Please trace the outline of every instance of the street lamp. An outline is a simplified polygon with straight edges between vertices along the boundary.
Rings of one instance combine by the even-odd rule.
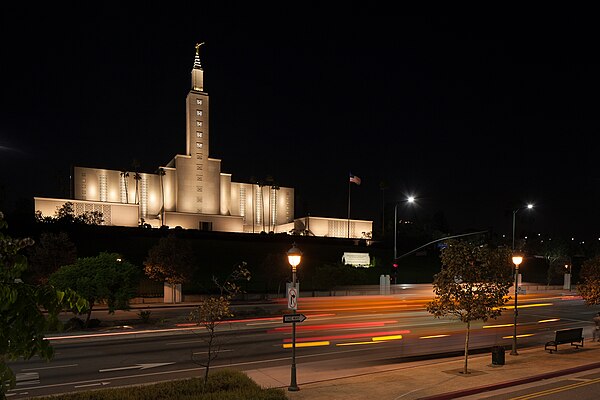
[[[518,306],[518,285],[519,265],[523,262],[523,257],[518,254],[513,254],[512,260],[515,266],[515,278],[514,291],[515,295],[514,304],[514,324],[512,349],[510,355],[518,355],[517,348],[517,328]]]
[[[301,263],[302,254],[301,250],[297,248],[295,243],[293,243],[292,248],[289,249],[287,253],[288,261],[292,268],[292,286],[295,290],[296,286],[296,274],[297,266]],[[299,387],[297,386],[296,375],[295,348],[296,350],[296,323],[293,319],[292,326],[292,354],[291,377],[291,382],[288,391],[298,391]],[[292,315],[296,315],[297,303],[297,295],[292,307],[293,313]]]
[[[572,264],[565,264],[565,270],[564,283],[563,288],[567,290],[571,290],[571,284]]]
[[[513,211],[512,230],[512,249],[514,252],[515,248],[515,225],[516,215],[518,211],[524,208],[531,209],[533,208],[533,204],[526,204],[528,205],[524,207],[520,207],[514,210]]]
[[[394,268],[395,270],[397,266],[396,262],[397,256],[397,230],[398,218],[397,213],[398,205],[401,203],[397,202],[395,203],[394,212],[394,243],[393,256]],[[415,201],[415,197],[413,196],[409,196],[405,201],[409,203],[414,203]],[[397,277],[394,277],[394,284],[398,282],[396,282]]]

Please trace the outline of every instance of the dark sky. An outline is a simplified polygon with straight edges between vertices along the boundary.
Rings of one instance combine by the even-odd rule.
[[[133,159],[139,159],[145,172],[151,172],[185,150],[185,97],[189,89],[195,42],[205,41],[201,54],[206,90],[210,96],[211,157],[222,159],[222,172],[232,173],[234,181],[247,182],[252,175],[262,179],[271,174],[280,185],[296,188],[296,214],[347,218],[349,171],[362,178],[362,186],[352,186],[351,218],[375,220],[378,229],[384,196],[391,214],[394,201],[414,193],[419,203],[411,216],[425,218],[442,211],[452,231],[493,228],[498,233],[511,233],[512,210],[532,201],[536,206],[526,222],[530,230],[551,234],[564,233],[587,239],[600,237],[598,148],[600,69],[598,54],[599,33],[580,20],[556,19],[490,20],[451,16],[399,16],[334,19],[284,18],[237,20],[211,16],[189,2],[182,10],[72,10],[67,14],[55,10],[39,11],[5,10],[0,19],[1,63],[0,154],[5,207],[10,208],[18,198],[65,196],[60,182],[67,179],[70,165],[115,169],[130,168]]]

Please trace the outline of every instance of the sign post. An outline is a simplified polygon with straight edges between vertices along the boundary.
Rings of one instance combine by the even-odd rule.
[[[294,243],[287,253],[289,263],[292,267],[292,285],[288,289],[288,308],[292,310],[292,314],[284,315],[284,322],[286,322],[286,317],[289,318],[292,325],[292,355],[291,378],[290,386],[288,387],[288,391],[298,391],[299,389],[296,379],[296,321],[302,322],[304,315],[296,313],[298,296],[299,294],[296,282],[296,273],[297,267],[301,260],[302,252],[298,249]]]

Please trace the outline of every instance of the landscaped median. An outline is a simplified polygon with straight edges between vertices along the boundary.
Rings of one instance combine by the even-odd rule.
[[[264,389],[242,372],[230,370],[221,370],[210,374],[209,379],[205,387],[203,379],[196,378],[146,385],[104,389],[37,398],[37,400],[210,400],[287,400],[284,389]]]

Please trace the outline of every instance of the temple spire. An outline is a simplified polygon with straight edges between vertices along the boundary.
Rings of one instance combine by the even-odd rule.
[[[197,43],[195,46],[196,51],[195,55],[194,64],[194,69],[202,69],[199,54],[199,47],[205,44],[205,42],[200,42],[202,43]]]
[[[192,71],[192,90],[203,92],[203,71],[200,60],[199,51],[200,47],[206,42],[196,43],[195,48],[196,52],[195,53],[194,65]]]

